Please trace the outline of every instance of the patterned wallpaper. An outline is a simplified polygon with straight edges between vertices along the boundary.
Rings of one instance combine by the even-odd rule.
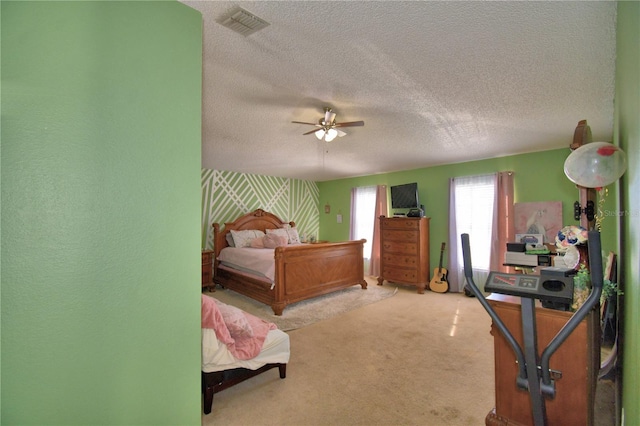
[[[213,247],[213,233],[212,224],[230,222],[242,215],[259,208],[274,214],[284,221],[294,221],[301,235],[308,236],[313,235],[318,236],[319,226],[319,189],[315,182],[302,180],[206,169],[202,169],[201,174],[202,198],[202,247],[209,249]]]

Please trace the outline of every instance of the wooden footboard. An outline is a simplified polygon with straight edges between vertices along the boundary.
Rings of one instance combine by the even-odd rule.
[[[270,283],[264,280],[217,266],[214,277],[215,283],[271,306],[275,315],[282,315],[284,308],[290,304],[356,285],[361,285],[362,289],[367,289],[367,283],[364,279],[364,269],[362,251],[365,240],[334,243],[295,245],[275,248],[274,255],[276,264],[274,289]]]
[[[259,209],[225,225],[225,230],[220,230],[219,224],[213,224],[215,249],[214,272],[214,282],[222,286],[271,306],[276,315],[282,315],[284,308],[290,304],[356,285],[360,285],[364,289],[368,288],[364,276],[363,247],[366,240],[326,243],[290,245],[274,249],[275,279],[273,286],[263,278],[257,278],[225,268],[221,268],[217,259],[221,250],[227,246],[226,235],[230,230],[257,229],[261,230],[295,226],[294,222],[284,223],[274,215]]]
[[[275,251],[276,270],[275,299],[271,305],[276,315],[281,315],[284,308],[289,304],[308,299],[359,284],[364,290],[368,286],[364,278],[364,270],[362,253],[364,240],[334,243],[306,244],[299,246],[278,247]]]

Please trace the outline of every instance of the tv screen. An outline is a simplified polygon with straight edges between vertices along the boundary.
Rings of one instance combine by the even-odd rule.
[[[418,191],[417,183],[409,183],[407,184],[399,185],[390,187],[391,195],[392,208],[396,209],[405,208],[419,208]]]

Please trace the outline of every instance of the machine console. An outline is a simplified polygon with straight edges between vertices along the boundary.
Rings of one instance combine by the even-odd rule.
[[[485,285],[485,291],[496,293],[562,303],[572,303],[573,295],[573,278],[569,276],[512,274],[492,271],[489,276]]]

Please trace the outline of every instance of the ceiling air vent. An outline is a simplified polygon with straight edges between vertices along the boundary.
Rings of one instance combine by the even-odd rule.
[[[227,27],[245,36],[252,34],[270,25],[269,23],[245,10],[239,7],[237,10],[233,12],[231,16],[222,22],[222,25]]]

